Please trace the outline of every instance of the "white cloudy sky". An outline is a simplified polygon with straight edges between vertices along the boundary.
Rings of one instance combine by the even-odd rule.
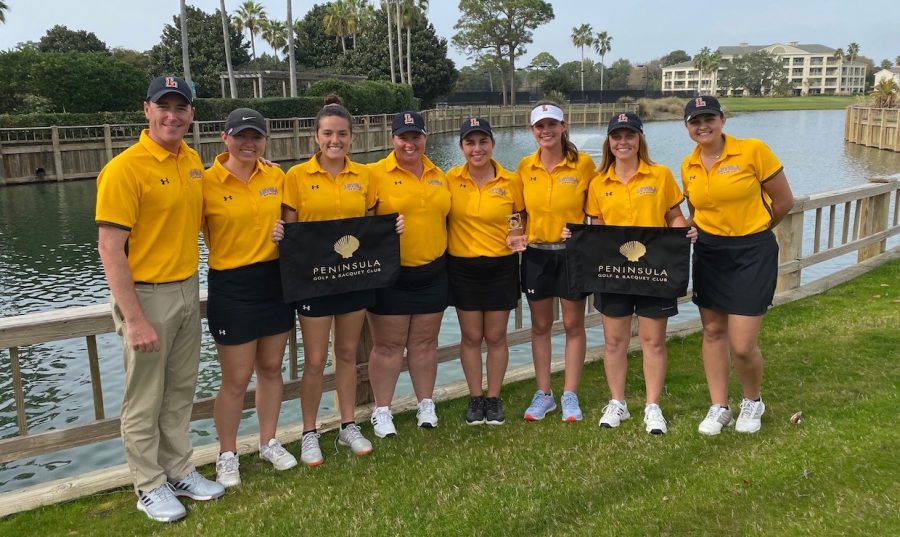
[[[588,22],[597,31],[606,30],[613,38],[612,49],[606,58],[607,65],[621,56],[639,64],[661,56],[675,49],[683,49],[692,54],[707,46],[784,42],[817,43],[836,48],[854,41],[860,44],[861,54],[880,62],[900,55],[900,3],[895,0],[870,0],[864,3],[841,0],[753,0],[746,2],[679,2],[668,0],[638,0],[611,2],[604,0],[551,0],[556,19],[535,31],[533,40],[521,62],[526,65],[537,52],[548,51],[561,62],[579,59],[581,53],[572,46],[570,36],[573,27]],[[71,29],[92,31],[110,46],[146,50],[157,44],[163,28],[179,10],[179,0],[5,0],[9,7],[5,25],[0,25],[0,50],[8,50],[21,41],[37,40],[54,24],[64,24]],[[439,35],[451,40],[458,17],[458,0],[431,0],[428,14]],[[288,0],[258,0],[270,16],[284,18]],[[188,0],[188,4],[211,13],[219,7],[219,0]],[[308,0],[293,0],[293,17],[301,17],[316,3]],[[471,62],[451,45],[450,56],[459,67]],[[226,0],[226,8],[233,11],[244,0]],[[257,46],[266,51],[267,46],[258,42]]]

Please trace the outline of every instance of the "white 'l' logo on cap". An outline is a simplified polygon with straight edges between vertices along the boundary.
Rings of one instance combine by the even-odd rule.
[[[416,123],[415,122],[415,121],[411,114],[408,113],[404,115],[404,124],[408,124],[407,125]]]
[[[178,84],[174,77],[166,77],[165,79],[165,83],[166,87],[173,88],[177,88]]]

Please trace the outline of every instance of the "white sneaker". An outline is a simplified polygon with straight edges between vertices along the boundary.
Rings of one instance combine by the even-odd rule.
[[[620,401],[613,399],[603,408],[603,414],[598,424],[602,428],[615,428],[619,426],[621,422],[630,419],[631,416],[628,410],[627,405],[624,401]]]
[[[296,458],[285,449],[276,438],[272,438],[266,445],[259,445],[259,452],[261,459],[270,462],[276,470],[282,471],[292,468],[298,464]]]
[[[731,410],[720,405],[715,404],[710,407],[706,416],[699,425],[698,430],[701,434],[713,436],[720,434],[723,428],[734,424]]]
[[[393,423],[393,417],[389,407],[376,407],[371,416],[370,420],[373,426],[375,435],[379,438],[395,436],[397,433],[396,429]]]
[[[174,494],[171,486],[168,482],[163,484],[147,492],[141,491],[139,493],[137,504],[137,509],[145,514],[153,520],[161,522],[172,522],[185,517],[187,513],[186,510]]]
[[[323,463],[324,459],[318,442],[319,434],[314,432],[310,432],[303,434],[301,441],[301,459],[303,463],[309,467],[314,467]]]
[[[760,401],[755,401],[748,399],[743,399],[740,405],[741,411],[737,419],[735,427],[736,432],[747,433],[754,433],[760,430],[761,424],[761,417],[765,411],[765,405],[760,397]]]
[[[355,455],[362,456],[370,454],[373,450],[371,442],[362,435],[360,428],[357,424],[353,423],[339,429],[337,439],[337,443],[342,446],[346,446],[350,448],[351,452]]]
[[[429,398],[419,400],[417,414],[417,423],[419,428],[436,428],[438,424],[438,418],[435,411],[435,404],[433,400]]]
[[[234,452],[228,451],[218,455],[216,463],[216,481],[226,488],[240,485],[241,481],[239,469],[239,461]]]
[[[667,433],[667,423],[661,411],[660,407],[656,404],[646,404],[644,411],[644,421],[646,430],[649,434],[660,435]]]

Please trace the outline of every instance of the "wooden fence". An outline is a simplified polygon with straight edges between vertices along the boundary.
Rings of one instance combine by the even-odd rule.
[[[852,106],[847,108],[845,123],[845,129],[844,140],[870,147],[900,152],[900,109],[896,108],[891,109],[873,108],[862,106]]]
[[[0,464],[115,438],[121,434],[118,416],[105,416],[96,336],[114,331],[108,303],[4,318],[0,318],[0,347],[9,349],[12,375],[12,393],[3,396],[14,398],[19,435],[0,440]],[[900,246],[886,252],[888,239],[900,233],[900,179],[888,178],[879,182],[795,199],[795,206],[776,230],[780,250],[777,300],[784,301],[801,295],[805,287],[820,292],[851,276],[832,275],[801,287],[801,272],[806,268],[855,251],[858,263],[870,263],[900,256]],[[25,388],[18,353],[22,347],[72,338],[85,338],[93,395],[93,420],[46,432],[30,433],[26,410]],[[125,467],[92,473],[90,478],[74,478],[0,495],[0,516],[128,484],[131,476]],[[357,417],[364,420],[371,411],[372,395],[369,387],[367,362],[371,341],[366,331],[358,355],[359,403]],[[299,399],[299,373],[296,331],[289,343],[289,379],[285,383],[283,401]],[[530,329],[523,327],[521,304],[515,311],[515,330],[509,334],[509,346],[530,341]],[[213,398],[195,401],[192,420],[212,418]],[[459,397],[467,393],[464,382],[436,389],[435,398]],[[202,464],[214,462],[218,446],[209,445],[195,449],[195,462]],[[457,360],[459,353],[459,342],[438,348],[438,361]],[[303,428],[295,424],[281,427],[280,437],[287,441],[298,439]],[[531,364],[508,372],[507,382],[534,376]],[[697,320],[670,327],[670,333],[688,333],[700,328]],[[257,449],[256,437],[241,438],[239,449],[243,452]],[[395,400],[394,408],[400,410],[414,406],[414,397]],[[600,314],[593,312],[586,315],[586,326],[600,325]],[[254,408],[254,391],[249,389],[244,400],[244,409]],[[554,336],[565,332],[557,309],[557,320],[553,326]],[[320,421],[320,430],[336,426],[337,417]],[[326,374],[325,391],[334,390],[334,377]],[[201,301],[204,316],[206,303],[204,291]],[[679,301],[687,302],[690,292]],[[558,359],[554,368],[562,368]],[[8,399],[0,403],[7,407]],[[812,238],[805,232],[811,229]]]
[[[130,124],[0,129],[0,186],[12,184],[94,178],[108,161],[137,141],[144,124]],[[427,110],[423,112],[430,133],[456,132],[465,117],[478,116],[487,118],[494,128],[527,127],[531,107],[481,107],[471,106]],[[267,119],[270,131],[267,158],[277,162],[301,161],[308,158],[317,150],[313,129],[314,118]],[[393,115],[354,116],[354,142],[350,151],[358,153],[392,149],[390,127]],[[219,135],[224,127],[224,120],[193,122],[185,141],[199,152],[205,165],[210,166],[215,156],[224,149]],[[566,106],[567,120],[572,125],[602,125],[615,113],[635,110],[635,104],[606,104],[586,105],[581,104]]]

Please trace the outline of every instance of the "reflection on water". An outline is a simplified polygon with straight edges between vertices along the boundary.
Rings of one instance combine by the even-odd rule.
[[[0,317],[106,301],[108,296],[96,248],[96,231],[93,221],[95,183],[91,181],[14,186],[0,189]],[[782,162],[795,194],[800,195],[865,184],[869,177],[900,173],[900,154],[843,143],[843,110],[747,113],[727,119],[726,132],[738,137],[759,137],[771,146]],[[84,339],[34,345],[20,350],[30,431],[39,432],[93,419],[93,404]],[[124,462],[120,439],[58,453],[0,465],[0,492]],[[646,134],[653,159],[670,167],[678,178],[681,159],[693,148],[681,121],[646,123]],[[99,335],[98,339],[106,415],[117,416],[121,398],[122,371],[120,343],[114,335]],[[534,151],[535,143],[528,129],[498,130],[495,158],[508,169],[514,169],[523,156]],[[0,350],[0,437],[17,435],[8,350]],[[219,385],[219,371],[211,338],[204,338],[197,397],[212,397]],[[463,163],[456,134],[430,136],[427,153],[443,169]],[[606,127],[572,128],[571,139],[598,161]],[[803,272],[804,283],[855,262],[855,253],[831,261],[828,267],[813,267]],[[455,312],[447,310],[439,342],[445,345],[459,340]],[[192,434],[197,444],[216,441],[210,420],[192,423]],[[604,387],[585,383],[585,404],[599,408],[605,400]],[[529,363],[531,358],[528,344],[511,349],[510,367]],[[463,378],[457,363],[448,363],[438,368],[442,383]],[[282,411],[281,424],[299,422],[299,404],[289,401]],[[588,330],[589,346],[603,342],[600,328]],[[674,322],[696,316],[696,309],[686,304]],[[255,418],[243,421],[240,435],[256,430]],[[411,393],[408,377],[402,374],[397,393]],[[384,153],[356,156],[361,163],[383,158]],[[334,409],[330,395],[323,397],[322,411]],[[206,284],[205,248],[202,252],[201,283]],[[806,236],[811,242],[813,218],[806,218]],[[554,353],[562,352],[562,338],[554,338]],[[807,243],[804,254],[812,252]]]

